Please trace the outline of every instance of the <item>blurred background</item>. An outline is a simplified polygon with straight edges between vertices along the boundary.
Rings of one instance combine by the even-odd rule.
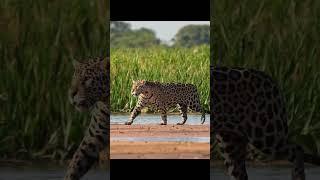
[[[261,0],[246,0],[240,1],[229,0],[211,4],[211,65],[216,66],[238,66],[258,69],[266,72],[276,80],[283,91],[286,100],[288,116],[289,132],[290,139],[295,142],[302,145],[305,150],[309,153],[320,155],[320,48],[320,35],[319,30],[320,26],[320,2],[315,0],[298,1],[294,0],[273,1]],[[215,153],[216,158],[221,158],[219,153]]]
[[[73,74],[72,59],[76,59],[80,61],[86,61],[89,57],[105,56],[109,54],[109,12],[108,1],[89,1],[85,0],[69,1],[48,1],[36,0],[32,1],[2,0],[0,4],[0,130],[0,160],[35,160],[39,159],[62,160],[70,158],[82,139],[90,119],[88,114],[78,112],[69,104],[67,92]]]

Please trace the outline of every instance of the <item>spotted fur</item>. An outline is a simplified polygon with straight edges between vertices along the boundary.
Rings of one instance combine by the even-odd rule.
[[[69,99],[72,105],[74,105],[78,111],[90,111],[91,119],[88,129],[81,143],[75,153],[69,165],[64,180],[79,180],[99,159],[99,154],[103,149],[108,149],[109,144],[109,124],[110,120],[109,103],[109,59],[105,58],[104,59],[98,58],[97,59],[93,59],[83,63],[78,62],[74,62],[74,66],[75,70],[69,92]]]
[[[286,159],[293,163],[292,180],[305,180],[304,161],[320,165],[320,158],[311,155],[305,154],[303,150],[299,145],[289,142],[288,137],[287,115],[283,96],[276,84],[268,75],[263,72],[252,69],[220,67],[215,68],[211,67],[211,100],[212,104],[211,135],[211,145],[213,145],[216,140],[223,153],[228,174],[235,180],[248,180],[245,162],[246,161],[247,149],[254,149],[266,155],[272,159]],[[212,151],[213,147],[211,147],[211,155]]]
[[[108,58],[99,58],[95,59],[91,59],[85,62],[80,62],[74,61],[73,64],[75,70],[73,76],[70,89],[69,90],[69,100],[71,104],[75,106],[77,110],[82,111],[88,111],[96,102],[100,101],[109,104],[109,68],[110,66]]]
[[[201,123],[203,124],[205,120],[205,116],[204,112],[201,107],[199,96],[197,90],[195,86],[191,84],[171,83],[166,83],[152,82],[143,80],[133,81],[131,93],[134,96],[138,96],[138,101],[136,105],[133,109],[129,120],[124,124],[128,125],[132,125],[133,121],[140,113],[142,108],[147,107],[151,108],[151,109],[160,111],[162,120],[161,125],[167,125],[167,111],[171,108],[178,107],[182,118],[182,121],[177,124],[182,126],[187,120],[187,112],[188,108],[189,108],[197,112],[202,112],[202,119]]]
[[[93,165],[95,163],[99,160],[99,153],[106,148],[106,146],[109,142],[109,121],[110,113],[107,107],[104,103],[99,101],[94,106],[91,113],[91,120],[87,131],[81,143],[78,148],[74,154],[72,159],[68,167],[68,170],[65,177],[65,180],[79,180]]]

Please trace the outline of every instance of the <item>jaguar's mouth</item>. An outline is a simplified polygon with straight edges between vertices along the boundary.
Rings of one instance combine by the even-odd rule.
[[[85,105],[84,105],[79,104],[75,105],[75,107],[79,112],[83,112],[88,110],[89,108]]]
[[[87,102],[83,100],[83,101],[78,102],[74,102],[73,104],[77,110],[81,112],[86,111],[89,109],[89,106]]]

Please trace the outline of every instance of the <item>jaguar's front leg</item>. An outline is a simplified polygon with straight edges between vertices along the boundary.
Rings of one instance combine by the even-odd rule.
[[[104,149],[109,148],[109,133],[110,127],[109,129],[110,116],[109,107],[102,102],[97,102],[91,112],[91,119],[89,127],[81,143],[78,148],[74,154],[70,163],[69,164],[68,169],[64,178],[64,180],[78,180],[88,172],[92,167],[95,163],[99,161],[99,153]]]
[[[124,123],[126,124],[124,125],[131,125],[132,124],[134,119],[140,114],[141,110],[141,106],[136,106],[131,112],[131,114],[128,121]]]

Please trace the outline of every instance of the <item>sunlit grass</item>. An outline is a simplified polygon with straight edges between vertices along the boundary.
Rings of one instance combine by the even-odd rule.
[[[151,81],[168,82],[193,83],[196,86],[200,94],[201,102],[208,111],[209,107],[209,64],[210,54],[208,46],[200,46],[202,47],[189,48],[167,48],[159,47],[143,49],[112,49],[111,52],[111,109],[114,112],[124,111],[126,112],[135,106],[136,100],[137,98],[131,96],[131,92],[132,80],[141,80],[143,79]]]

